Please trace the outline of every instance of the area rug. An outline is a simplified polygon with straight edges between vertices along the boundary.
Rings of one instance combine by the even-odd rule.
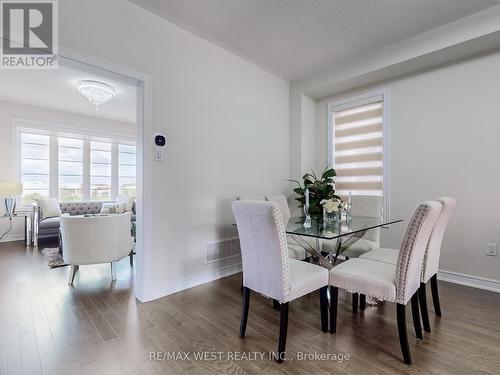
[[[55,268],[67,266],[64,262],[63,258],[61,254],[59,254],[59,248],[46,248],[42,250],[42,254],[44,254],[46,258],[48,266],[52,269]]]

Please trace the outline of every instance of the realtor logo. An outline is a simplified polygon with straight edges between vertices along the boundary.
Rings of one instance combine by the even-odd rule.
[[[57,68],[57,47],[58,43],[57,16],[57,0],[33,0],[29,2],[21,1],[1,1],[1,18],[2,22],[1,35],[2,46],[0,56],[0,67],[4,69],[52,69]]]

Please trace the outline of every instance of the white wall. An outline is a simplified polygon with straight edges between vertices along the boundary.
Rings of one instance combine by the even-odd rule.
[[[101,132],[110,132],[127,135],[131,137],[135,137],[136,128],[135,124],[126,123],[66,112],[32,106],[0,100],[0,182],[16,181],[18,171],[13,170],[15,163],[13,159],[14,155],[13,134],[13,121],[15,118],[67,127],[69,132],[73,127],[76,130],[80,129],[93,130]],[[13,240],[24,238],[23,232],[24,228],[23,219],[19,218],[13,220],[13,229],[9,234],[5,236],[4,240]],[[0,219],[0,235],[4,233],[9,227],[8,220]],[[3,202],[0,208],[0,214],[3,214]]]
[[[390,165],[391,179],[391,213],[393,217],[408,219],[415,205],[420,201],[446,195],[457,198],[457,207],[444,241],[440,269],[453,272],[496,280],[500,280],[500,258],[486,256],[486,242],[500,243],[500,202],[499,198],[500,174],[497,164],[500,159],[500,123],[500,53],[465,62],[398,80],[384,85],[390,89],[391,151]],[[327,132],[326,105],[335,98],[328,98],[317,102],[316,111],[318,134],[316,138],[317,164],[324,165],[327,159]],[[405,225],[400,225],[384,233],[382,246],[398,246]]]
[[[146,298],[157,297],[210,278],[239,261],[205,264],[205,247],[208,242],[235,234],[230,203],[238,194],[262,194],[287,190],[289,137],[288,133],[289,84],[242,59],[130,3],[123,1],[99,0],[85,1],[67,0],[59,2],[60,42],[64,47],[151,75],[153,80],[152,115],[153,130],[163,131],[170,141],[163,161],[152,164],[152,261],[150,278],[154,290]]]

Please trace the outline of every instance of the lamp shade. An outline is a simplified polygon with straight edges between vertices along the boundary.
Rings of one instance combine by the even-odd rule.
[[[7,182],[3,183],[0,183],[0,196],[7,197],[19,195],[21,195],[23,191],[23,187],[22,183],[14,182]]]

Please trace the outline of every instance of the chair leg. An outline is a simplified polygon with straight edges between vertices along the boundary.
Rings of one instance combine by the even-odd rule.
[[[419,291],[415,292],[411,299],[411,303],[412,315],[414,326],[415,334],[418,339],[423,340],[422,328],[421,327],[420,316],[418,300],[418,292]]]
[[[289,303],[287,302],[280,305],[280,325],[279,338],[278,349],[276,359],[277,363],[282,363],[285,357],[286,341],[287,337],[288,317],[288,313]]]
[[[359,307],[361,311],[365,310],[366,306],[366,295],[364,294],[360,294],[359,299],[360,299],[359,302]]]
[[[280,311],[280,304],[278,300],[274,299],[273,300],[273,309],[277,311]]]
[[[441,316],[441,310],[440,305],[439,294],[438,289],[437,274],[433,275],[430,280],[431,282],[431,286],[432,296],[435,313],[437,316]]]
[[[406,306],[402,304],[397,304],[397,321],[400,345],[405,364],[411,365],[412,362],[411,357],[408,341],[406,325]]]
[[[353,293],[352,296],[352,311],[354,314],[357,313],[358,309],[358,300],[359,294],[357,293]]]
[[[134,251],[132,250],[129,255],[130,261],[130,266],[133,266],[133,259]]]
[[[421,313],[423,326],[425,331],[429,333],[431,332],[430,322],[429,319],[427,303],[426,294],[426,284],[424,283],[420,283],[420,287],[418,291],[420,309]]]
[[[328,299],[327,294],[328,286],[327,286],[320,288],[320,302],[321,322],[321,326],[322,332],[327,332],[328,330]]]
[[[333,286],[330,286],[330,331],[331,335],[336,333],[337,323],[338,297],[338,288]]]
[[[241,338],[245,337],[246,329],[247,324],[249,307],[251,290],[247,287],[243,287],[243,296],[242,311],[240,325],[240,331],[239,335]]]
[[[70,270],[68,281],[69,286],[70,285],[73,285],[74,280],[77,269],[78,269],[76,265],[71,265]]]
[[[244,291],[243,280],[243,273],[241,279],[240,291],[243,292]]]
[[[112,280],[116,280],[116,272],[114,264],[114,262],[110,262],[111,272],[111,278]]]

